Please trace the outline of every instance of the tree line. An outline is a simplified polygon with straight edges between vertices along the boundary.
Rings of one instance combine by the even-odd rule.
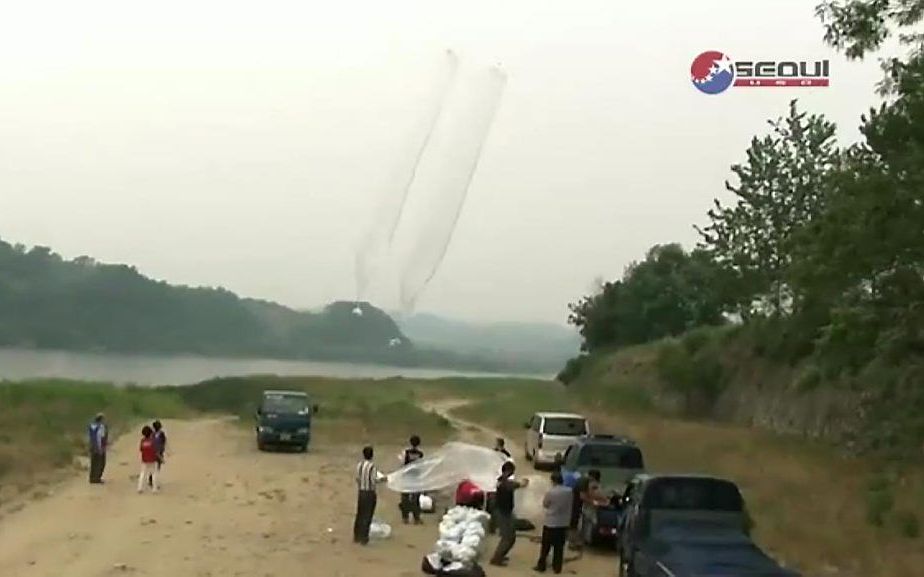
[[[893,35],[899,35],[907,56],[883,61],[882,102],[860,118],[861,142],[843,148],[836,142],[836,126],[821,114],[808,114],[793,100],[786,115],[771,121],[768,133],[751,140],[744,161],[731,167],[734,178],[725,185],[734,200],[728,204],[716,200],[699,231],[700,243],[689,253],[674,243],[652,248],[643,261],[630,265],[620,279],[570,305],[570,322],[580,330],[586,354],[678,335],[697,327],[734,323],[763,351],[789,363],[808,362],[825,382],[847,382],[856,387],[878,387],[882,398],[902,399],[903,406],[892,405],[889,410],[908,411],[908,404],[924,407],[924,181],[924,35],[913,32],[924,16],[924,0],[851,0],[822,3],[816,10],[825,27],[825,40],[851,58],[863,58]],[[581,358],[572,361],[561,376],[568,381],[580,370]],[[917,419],[916,438],[924,438],[924,425]]]
[[[387,313],[366,303],[334,302],[317,312],[297,311],[272,302],[242,298],[223,288],[177,286],[145,277],[132,266],[103,264],[85,256],[67,261],[47,247],[15,245],[0,240],[0,346],[124,353],[196,354],[214,356],[239,356],[372,362],[396,365],[503,370],[515,369],[499,361],[414,346]],[[354,314],[358,305],[362,314]]]

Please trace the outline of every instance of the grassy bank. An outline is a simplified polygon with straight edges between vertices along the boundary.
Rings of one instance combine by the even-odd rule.
[[[372,380],[334,379],[322,377],[239,377],[214,379],[190,386],[161,389],[180,398],[185,405],[198,412],[237,415],[245,426],[251,426],[263,389],[281,389],[305,391],[319,407],[314,426],[317,442],[342,442],[347,439],[352,443],[380,441],[402,445],[411,434],[418,434],[428,439],[428,444],[443,442],[451,432],[451,426],[445,418],[420,408],[419,398],[421,389],[425,387],[425,381],[398,379]]]
[[[86,427],[93,415],[101,410],[107,415],[114,436],[123,433],[139,421],[157,417],[176,417],[192,413],[179,397],[166,391],[138,388],[117,388],[105,383],[80,382],[61,380],[44,381],[0,382],[0,504],[13,495],[28,490],[41,481],[49,479],[56,471],[76,465],[75,457],[86,454]]]

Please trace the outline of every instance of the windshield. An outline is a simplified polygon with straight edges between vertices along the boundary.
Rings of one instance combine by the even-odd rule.
[[[303,396],[289,395],[266,395],[263,400],[262,409],[264,413],[293,414],[307,411],[308,403],[307,398]]]
[[[586,420],[579,418],[545,418],[543,433],[548,435],[569,436],[579,436],[587,434]]]
[[[578,461],[578,466],[587,467],[639,469],[644,468],[642,454],[639,448],[614,445],[586,445],[581,451]]]
[[[732,512],[739,512],[743,510],[743,500],[737,487],[731,482],[717,479],[673,478],[666,478],[655,480],[645,493],[643,506],[652,509],[685,510],[708,510]]]

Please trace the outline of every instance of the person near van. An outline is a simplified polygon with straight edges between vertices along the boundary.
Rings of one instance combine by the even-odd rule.
[[[420,493],[401,492],[400,509],[403,523],[407,524],[412,515],[415,524],[421,524]],[[420,449],[421,440],[419,436],[413,435],[409,440],[409,447],[404,450],[401,456],[402,461],[405,466],[421,459],[425,456]]]
[[[386,479],[378,470],[373,460],[374,454],[373,446],[365,446],[362,452],[363,460],[357,464],[355,472],[355,480],[358,490],[357,509],[354,524],[354,542],[363,545],[368,545],[370,528],[377,503],[377,485]]]
[[[573,505],[570,522],[571,536],[571,548],[580,549],[583,544],[580,529],[580,523],[583,513],[590,515],[595,507],[608,503],[608,499],[603,494],[600,489],[601,473],[598,469],[592,469],[578,480],[573,491]]]
[[[494,503],[494,516],[497,529],[500,535],[500,540],[490,561],[491,565],[500,566],[506,565],[509,553],[516,541],[516,532],[514,510],[514,494],[516,490],[527,487],[530,483],[528,478],[516,481],[511,478],[515,472],[515,464],[511,461],[507,461],[502,465],[501,475],[497,480]]]
[[[142,437],[139,445],[139,449],[141,460],[141,470],[138,479],[138,493],[142,493],[150,477],[151,485],[152,492],[156,493],[159,489],[157,475],[157,460],[158,458],[153,429],[147,425],[142,428]]]
[[[564,558],[564,551],[573,505],[572,491],[565,486],[561,472],[554,472],[551,476],[552,487],[543,498],[543,507],[545,512],[542,535],[540,554],[535,570],[539,572],[545,572],[547,567],[547,558],[551,551],[553,557],[552,566],[554,574],[561,574]]]
[[[103,413],[98,413],[92,422],[88,425],[89,455],[90,460],[89,471],[89,482],[92,484],[101,484],[104,482],[102,478],[106,464],[106,453],[108,446],[108,431]]]

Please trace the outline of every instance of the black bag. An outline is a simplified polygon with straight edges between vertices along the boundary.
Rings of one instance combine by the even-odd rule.
[[[473,563],[471,567],[463,568],[451,571],[447,571],[433,567],[426,556],[424,556],[422,562],[421,568],[423,572],[428,575],[435,575],[445,577],[486,577],[484,570],[478,563]]]
[[[535,529],[535,525],[527,519],[515,519],[514,525],[516,531],[532,531]]]

